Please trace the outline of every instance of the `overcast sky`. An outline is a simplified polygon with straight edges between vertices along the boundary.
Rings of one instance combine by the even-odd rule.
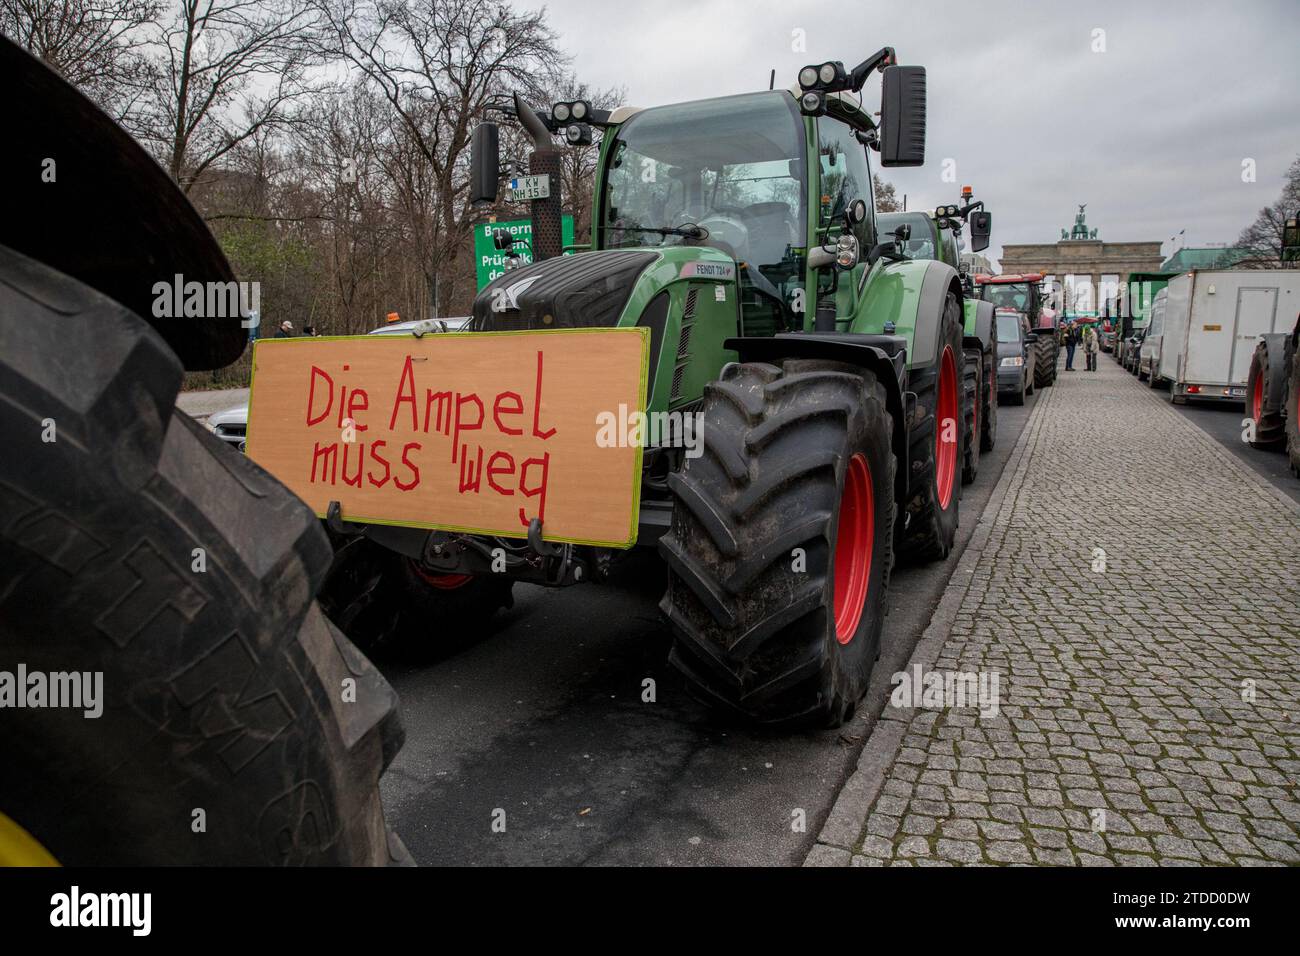
[[[1086,201],[1088,222],[1104,241],[1163,240],[1166,256],[1177,247],[1168,240],[1184,228],[1186,246],[1230,242],[1280,191],[1283,172],[1300,151],[1300,4],[1297,0],[1214,2],[1113,2],[893,0],[783,0],[656,0],[651,4],[550,0],[545,5],[580,78],[598,88],[623,86],[628,105],[649,106],[767,88],[770,69],[777,69],[777,87],[792,85],[800,66],[837,58],[850,68],[883,45],[895,46],[900,62],[927,67],[929,119],[926,166],[880,171],[916,209],[956,200],[960,185],[969,183],[994,215],[993,254],[1005,243],[1054,242]],[[879,77],[865,87],[872,113],[879,105]],[[944,159],[955,160],[957,183],[943,182]],[[1243,160],[1255,160],[1256,182],[1243,182]],[[792,50],[797,31],[805,31],[806,53]]]

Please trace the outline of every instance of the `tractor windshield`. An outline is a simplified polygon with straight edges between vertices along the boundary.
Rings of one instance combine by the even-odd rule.
[[[791,97],[785,92],[763,92],[650,109],[635,114],[620,127],[609,149],[600,214],[602,249],[671,245],[709,245],[731,255],[744,266],[746,320],[760,311],[772,311],[771,320],[782,321],[780,305],[772,302],[774,291],[788,304],[795,286],[803,284],[806,243],[806,206],[807,184],[804,125]],[[672,232],[683,226],[699,226],[708,232],[704,239]],[[745,274],[753,270],[762,273],[757,277]]]
[[[1028,312],[1030,303],[1030,291],[1028,283],[986,283],[981,286],[980,298],[991,302],[997,307],[1011,308],[1023,312]]]

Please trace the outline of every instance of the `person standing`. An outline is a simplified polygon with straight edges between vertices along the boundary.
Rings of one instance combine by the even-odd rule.
[[[1084,329],[1083,338],[1087,371],[1097,371],[1097,357],[1099,349],[1099,341],[1096,329],[1091,324]]]
[[[1077,328],[1073,322],[1068,322],[1065,327],[1064,335],[1066,350],[1066,361],[1065,370],[1069,371],[1073,371],[1073,361],[1076,348],[1079,342],[1079,338]]]

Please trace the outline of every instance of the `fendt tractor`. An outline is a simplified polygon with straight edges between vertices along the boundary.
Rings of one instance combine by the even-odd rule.
[[[904,254],[910,259],[938,259],[958,270],[963,286],[963,341],[965,360],[963,382],[969,417],[962,452],[962,481],[970,484],[977,477],[980,453],[993,450],[996,438],[997,390],[995,306],[976,297],[973,277],[961,259],[961,237],[963,224],[972,221],[972,229],[983,236],[976,251],[986,248],[991,228],[991,215],[983,210],[983,203],[973,201],[973,187],[964,186],[961,195],[962,204],[938,206],[932,213],[919,211],[882,213],[877,217],[881,235],[895,234],[904,242]]]
[[[981,298],[992,303],[998,308],[1011,308],[1023,313],[1028,317],[1035,355],[1033,388],[1049,387],[1055,382],[1058,372],[1059,341],[1057,312],[1051,307],[1041,286],[1044,276],[1036,274],[979,275],[974,278]]]
[[[896,558],[941,559],[953,546],[961,494],[961,452],[969,423],[964,378],[963,286],[953,264],[907,259],[899,235],[882,235],[875,215],[869,152],[879,152],[881,166],[916,166],[925,161],[925,69],[899,65],[887,46],[850,70],[837,61],[804,67],[795,87],[645,109],[596,110],[588,102],[557,103],[541,115],[517,97],[508,108],[532,140],[530,175],[548,177],[548,196],[531,199],[533,263],[512,269],[482,288],[473,306],[474,332],[639,325],[649,331],[648,413],[698,413],[704,453],[688,458],[672,441],[644,448],[637,544],[657,546],[670,572],[661,607],[676,639],[670,657],[695,695],[756,722],[838,724],[855,710],[878,654],[890,570]],[[351,635],[370,644],[429,643],[431,631],[479,633],[519,580],[555,586],[606,580],[619,551],[547,541],[537,532],[522,540],[339,522],[334,529],[356,536],[340,548],[336,582],[322,597]],[[569,256],[561,247],[560,144],[591,143],[593,126],[604,130],[595,182],[591,243]],[[502,176],[498,126],[484,120],[472,137],[472,199],[492,204]],[[879,124],[860,103],[864,83],[879,70],[883,86]],[[489,549],[501,547],[511,554],[505,573],[491,574]],[[988,244],[989,215],[973,223],[972,242]]]
[[[199,316],[158,317],[155,285],[175,277],[232,288],[236,279],[217,241],[179,187],[137,142],[42,61],[0,36],[0,73],[6,128],[17,131],[0,151],[0,172],[10,188],[0,220],[0,605],[0,669],[17,676],[19,700],[33,688],[103,681],[86,708],[33,705],[5,712],[6,732],[0,735],[0,864],[149,865],[355,865],[410,861],[402,845],[385,827],[377,780],[403,743],[395,694],[377,670],[322,613],[313,596],[331,564],[331,547],[314,512],[278,481],[175,407],[184,370],[221,368],[238,358],[249,341],[241,310]],[[342,680],[355,681],[355,703],[339,703]]]
[[[1246,410],[1253,423],[1250,441],[1255,448],[1281,448],[1288,454],[1290,470],[1300,479],[1300,315],[1296,315],[1291,332],[1280,332],[1261,335],[1252,356],[1246,389]],[[1293,269],[1300,260],[1300,219],[1293,214],[1284,221],[1281,261]]]

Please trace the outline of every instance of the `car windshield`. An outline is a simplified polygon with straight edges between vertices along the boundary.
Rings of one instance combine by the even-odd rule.
[[[1020,337],[1020,319],[1018,315],[1005,313],[997,315],[997,337],[999,342],[1012,342]]]
[[[1030,291],[1027,283],[986,283],[981,286],[981,298],[992,303],[998,307],[1012,308],[1024,312],[1028,311],[1030,296]]]
[[[806,244],[804,127],[791,97],[783,92],[764,92],[650,109],[633,115],[618,131],[609,153],[605,200],[603,204],[604,248],[702,243],[688,236],[652,232],[648,228],[671,229],[692,224],[704,226],[710,235],[701,242],[721,249],[741,261],[763,266],[775,265]]]

